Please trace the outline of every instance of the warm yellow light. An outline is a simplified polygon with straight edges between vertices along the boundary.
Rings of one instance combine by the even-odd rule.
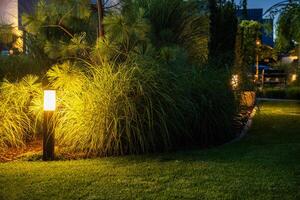
[[[291,78],[292,83],[293,82],[297,80],[297,74],[293,74]]]
[[[238,87],[239,81],[239,77],[236,73],[235,75],[232,75],[231,84],[234,90],[235,89]]]
[[[56,107],[56,91],[54,90],[45,90],[44,93],[44,111],[55,111]]]

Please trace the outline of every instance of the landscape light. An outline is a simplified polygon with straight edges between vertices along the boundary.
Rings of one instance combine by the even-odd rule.
[[[292,83],[293,82],[297,80],[297,74],[293,74],[291,78]]]
[[[234,90],[235,89],[238,87],[239,80],[239,76],[237,74],[233,74],[235,75],[232,75],[231,84]]]
[[[56,91],[54,90],[44,90],[44,111],[55,111],[56,107]]]
[[[54,129],[53,116],[54,112],[56,109],[56,91],[54,90],[44,90],[44,111],[43,130],[43,160],[45,161],[49,161],[54,160],[54,150],[55,144]]]

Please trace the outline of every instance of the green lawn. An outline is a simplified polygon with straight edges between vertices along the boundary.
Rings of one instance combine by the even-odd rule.
[[[255,118],[253,126],[250,132],[242,141],[207,150],[198,150],[165,154],[142,156],[131,156],[120,158],[111,158],[88,160],[49,162],[13,162],[0,164],[0,199],[8,200],[21,199],[47,199],[64,200],[69,199],[73,200],[80,199],[283,199],[300,199],[300,105],[293,103],[264,103]]]

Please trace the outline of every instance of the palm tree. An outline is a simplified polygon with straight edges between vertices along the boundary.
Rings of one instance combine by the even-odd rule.
[[[97,6],[98,22],[98,36],[99,38],[103,38],[105,36],[104,25],[103,23],[104,19],[104,15],[106,10],[117,7],[120,3],[120,0],[97,0],[96,2]]]

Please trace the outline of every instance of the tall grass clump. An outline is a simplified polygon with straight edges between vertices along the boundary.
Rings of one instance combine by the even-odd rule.
[[[169,149],[172,144],[172,138],[175,133],[170,131],[170,123],[176,123],[180,120],[171,122],[169,118],[171,109],[175,116],[177,110],[175,99],[171,96],[171,92],[164,84],[160,77],[163,72],[152,68],[147,68],[136,65],[122,66],[105,65],[100,67],[94,67],[85,72],[68,63],[54,67],[48,73],[49,80],[54,88],[58,90],[61,97],[60,102],[60,110],[57,116],[56,135],[60,145],[74,151],[82,151],[88,153],[100,155],[112,155],[133,153],[150,152]],[[179,112],[176,116],[180,116]]]
[[[28,75],[18,82],[12,83],[6,80],[1,83],[0,90],[0,98],[1,102],[0,107],[0,117],[1,121],[0,126],[0,149],[3,149],[5,147],[21,147],[25,145],[29,141],[36,137],[37,129],[37,124],[38,126],[37,117],[38,115],[36,111],[38,110],[33,103],[34,102],[41,97],[41,85],[38,81],[38,77]]]

